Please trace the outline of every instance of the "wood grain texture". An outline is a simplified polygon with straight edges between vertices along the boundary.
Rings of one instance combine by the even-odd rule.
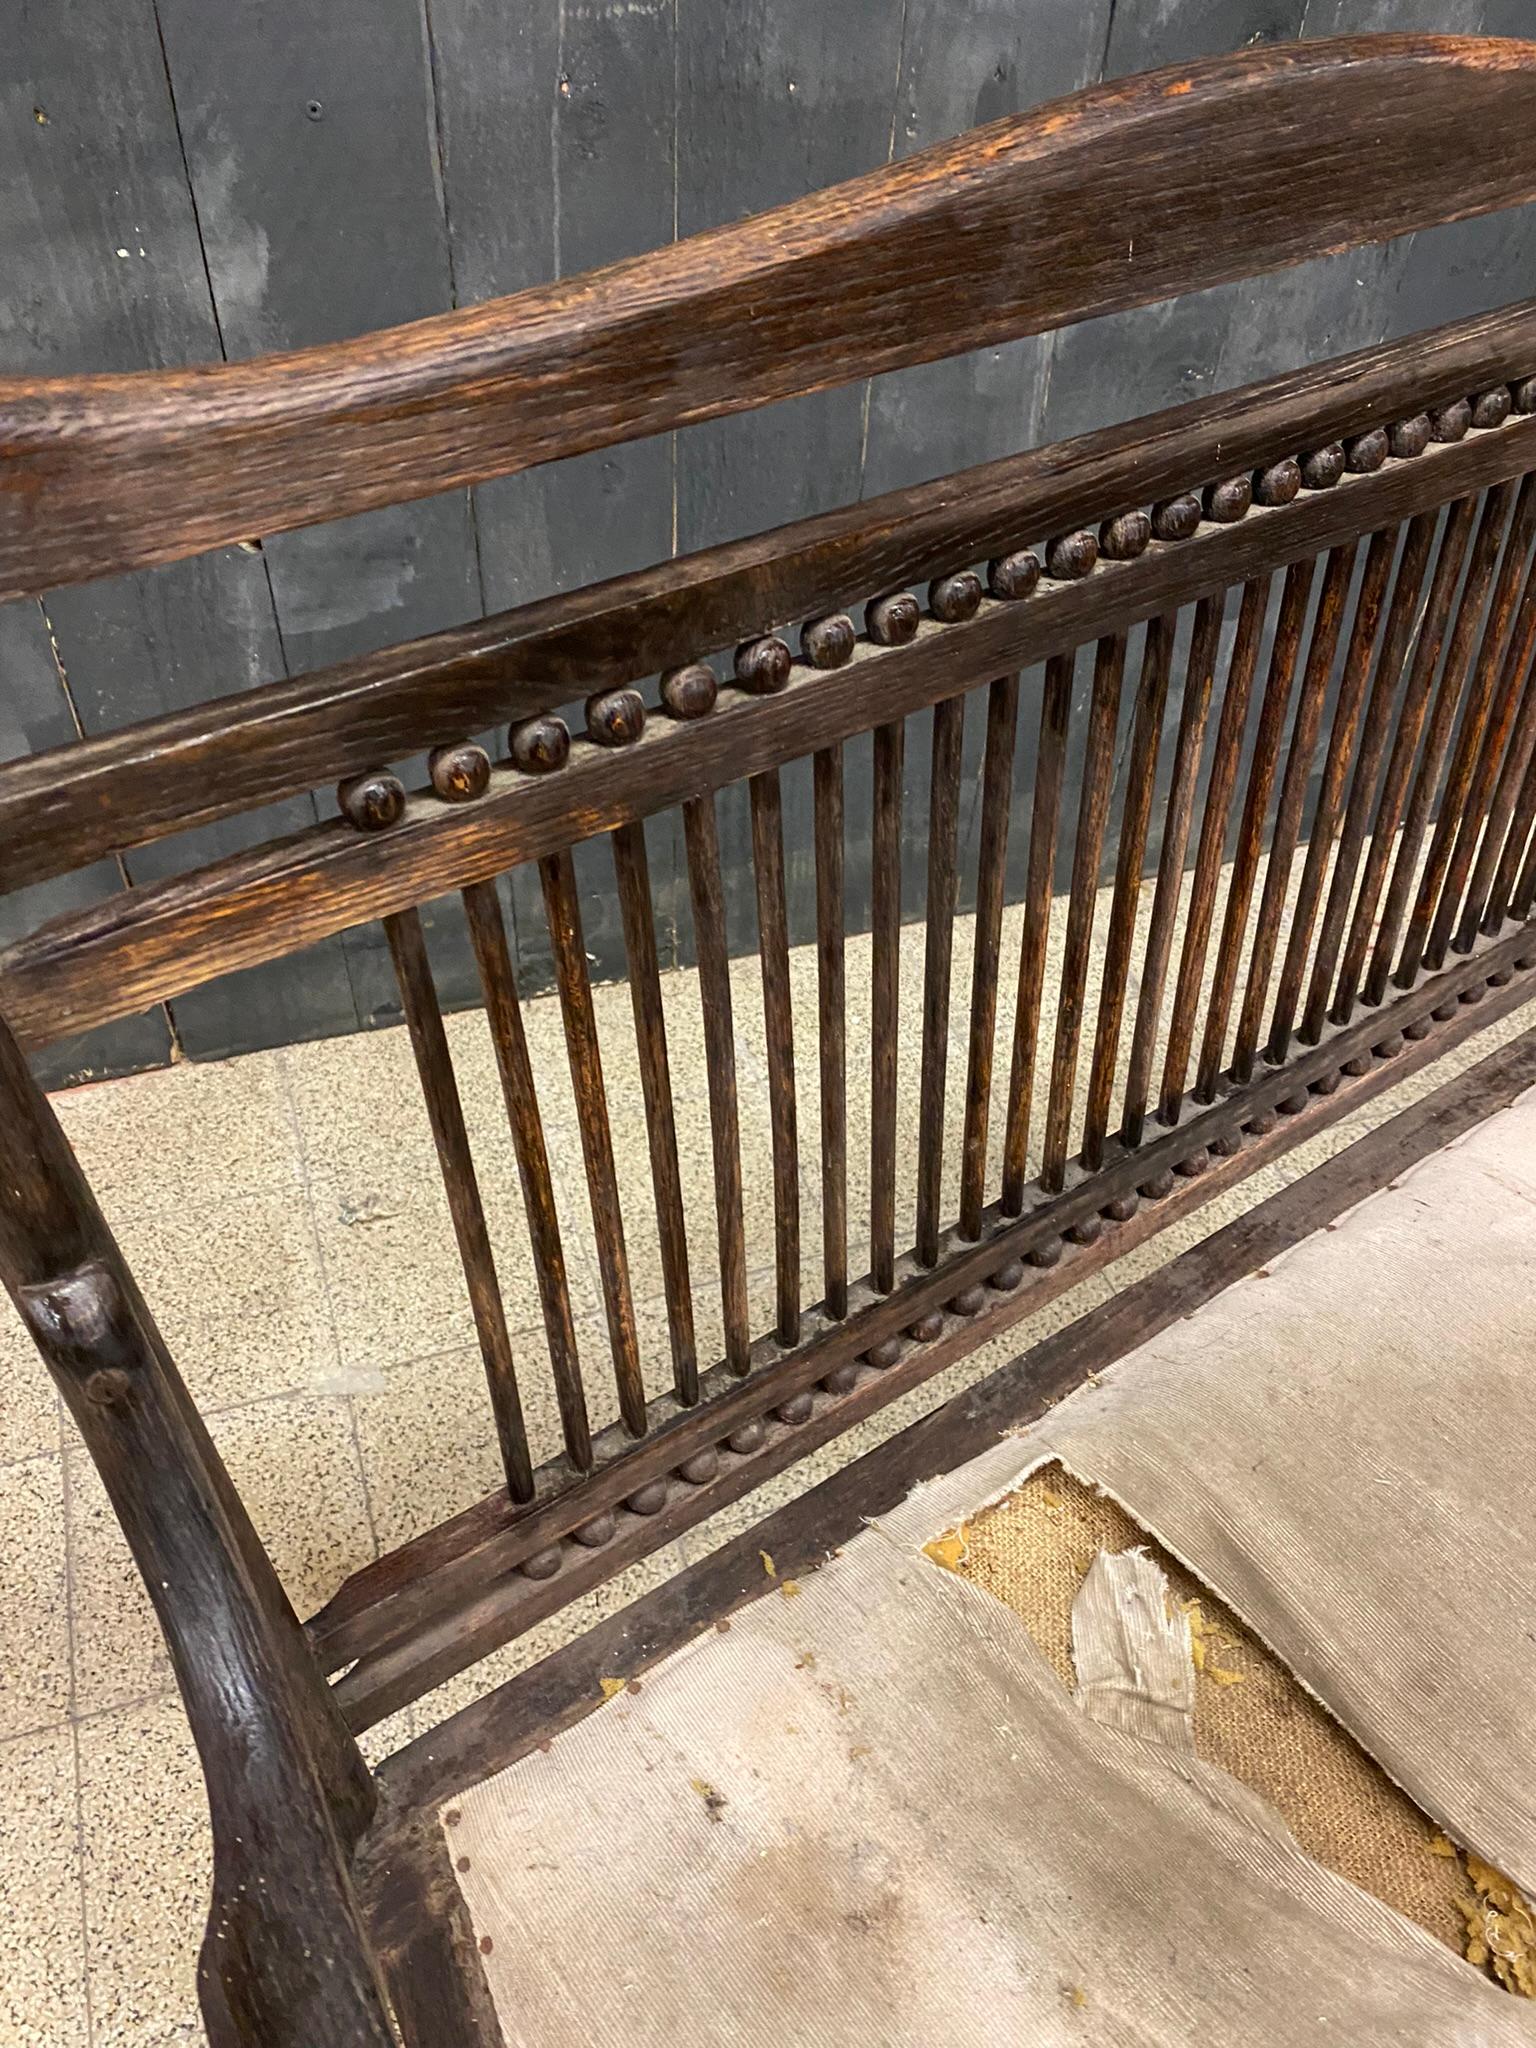
[[[1156,544],[1135,560],[1102,562],[1086,577],[1046,583],[1024,604],[984,600],[972,619],[950,626],[931,625],[902,647],[859,646],[849,664],[829,674],[795,664],[784,691],[770,697],[728,688],[707,720],[652,720],[634,746],[614,750],[577,739],[564,769],[541,777],[497,767],[486,796],[469,806],[420,797],[392,832],[358,833],[341,819],[169,883],[132,891],[46,926],[0,956],[0,1005],[28,1047],[125,1015],[189,986],[481,879],[584,838],[866,730],[873,722],[921,707],[983,676],[1023,667],[1214,587],[1247,580],[1278,563],[1404,517],[1536,462],[1535,413],[1442,448],[1248,514],[1234,525],[1203,524],[1189,541]]]
[[[597,584],[286,681],[249,688],[242,672],[238,693],[0,767],[0,884],[9,889],[96,857],[404,758],[421,748],[554,709],[593,690],[635,681],[784,622],[834,609],[854,593],[886,590],[1185,491],[1215,469],[1242,469],[1391,420],[1536,368],[1536,306],[1528,304],[989,464]],[[226,685],[217,672],[199,679],[202,692]]]
[[[910,364],[1520,202],[1536,193],[1536,62],[1529,45],[1503,40],[1394,37],[1261,48],[1098,87],[982,130],[773,213],[585,276],[367,337],[265,359],[116,378],[0,382],[0,595],[22,594],[408,498]],[[1104,221],[1135,220],[1133,235],[1104,234]]]

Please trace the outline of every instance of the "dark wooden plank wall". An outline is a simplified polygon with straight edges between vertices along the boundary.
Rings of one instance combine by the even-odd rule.
[[[1066,9],[1045,0],[750,0],[725,12],[659,0],[336,0],[324,9],[277,0],[208,15],[192,0],[77,0],[60,11],[0,0],[9,61],[1,78],[0,363],[34,372],[168,365],[340,337],[597,264],[793,196],[1096,78],[1266,40],[1386,28],[1530,33],[1525,0],[1094,0]],[[1492,305],[1529,289],[1530,212],[1497,217],[1221,290],[482,487],[0,611],[0,744],[12,754],[144,716],[980,459]],[[399,1008],[381,936],[360,934],[190,995],[162,1013],[54,1051],[49,1079],[226,1052],[394,1019]],[[150,879],[312,815],[301,799],[40,888],[1,911],[4,935],[129,879]],[[663,820],[648,831],[663,964],[693,955],[680,826]],[[588,848],[575,862],[595,973],[619,972],[625,957],[606,849]],[[813,931],[809,768],[783,776],[791,937]],[[729,937],[739,947],[756,939],[745,790],[720,804]],[[904,908],[922,912],[930,748],[923,719],[907,741]],[[848,748],[849,924],[868,923],[868,746]],[[549,938],[533,876],[505,891],[524,989],[550,986]],[[473,999],[473,960],[455,903],[427,919],[445,1003]],[[960,826],[961,906],[973,900],[982,718],[966,718]],[[1028,811],[1037,678],[1027,686],[1015,778],[1016,816]],[[1027,833],[1010,841],[1010,895],[1021,889]],[[1078,763],[1069,760],[1063,816],[1075,816]],[[1076,677],[1080,729],[1093,664]]]

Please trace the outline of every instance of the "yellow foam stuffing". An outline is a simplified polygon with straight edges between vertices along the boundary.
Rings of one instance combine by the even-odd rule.
[[[1489,1971],[1505,1989],[1519,1996],[1536,1997],[1536,1919],[1528,1902],[1510,1879],[1468,1851],[1463,1864],[1473,1890],[1459,1901],[1467,1922],[1466,1960]]]

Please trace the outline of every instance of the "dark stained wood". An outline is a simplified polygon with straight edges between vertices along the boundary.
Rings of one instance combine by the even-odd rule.
[[[1216,666],[1225,596],[1204,597],[1196,607],[1184,680],[1173,770],[1164,816],[1156,882],[1126,1079],[1122,1131],[1128,1145],[1139,1142],[1147,1105],[1153,1058],[1184,872],[1185,859]]]
[[[433,492],[913,363],[926,361],[1522,201],[1536,192],[1536,62],[1520,42],[1405,36],[1276,45],[1106,84],[961,137],[792,205],[602,270],[371,336],[260,360],[112,378],[4,380],[0,394],[7,485],[0,493],[0,598],[115,572]],[[1103,221],[1135,218],[1135,235],[1104,234]]]
[[[1501,929],[1508,898],[1536,804],[1536,774],[1532,773],[1533,752],[1536,748],[1536,691],[1528,668],[1519,710],[1488,809],[1484,832],[1452,943],[1461,953],[1469,949],[1479,929],[1493,935]]]
[[[1536,564],[1528,564],[1522,598],[1502,654],[1501,670],[1473,776],[1464,801],[1453,850],[1425,950],[1425,963],[1432,968],[1442,963],[1470,883],[1485,890],[1524,766],[1524,759],[1514,757],[1527,744],[1522,719],[1517,723],[1517,707],[1523,703],[1532,654],[1536,647]],[[1495,828],[1490,812],[1497,780],[1508,799],[1502,820]],[[1474,907],[1469,898],[1465,936],[1468,943],[1481,917],[1481,896]],[[1509,745],[1513,777],[1506,782],[1500,770]],[[1474,856],[1482,873],[1473,876]],[[1484,850],[1489,858],[1486,870],[1481,865]]]
[[[494,883],[476,883],[463,893],[466,917],[485,997],[486,1013],[517,1161],[566,1453],[577,1472],[590,1469],[592,1458],[590,1429],[565,1269],[564,1254],[537,1093],[503,918]]]
[[[359,1896],[397,2022],[409,2048],[505,2048],[467,1903],[454,1870],[447,1836],[435,1805],[410,1807],[393,1799],[380,1822],[361,1846],[355,1875]]]
[[[1219,463],[1270,462],[1277,447],[1317,447],[1342,430],[1487,384],[1536,360],[1536,310],[1527,305],[1404,340],[886,496],[281,682],[0,765],[0,884],[13,888],[109,852],[401,759],[448,736],[525,722],[588,692],[694,662],[701,648],[727,647],[786,618],[815,616],[859,589],[879,590],[1015,547],[1019,534],[1056,532],[1180,492]],[[1426,450],[1436,467],[1448,444]]]
[[[959,696],[943,699],[934,707],[932,730],[920,1093],[917,1139],[916,1253],[921,1264],[932,1265],[937,1259],[940,1232],[953,923],[957,884],[957,843],[964,699]]]
[[[871,845],[872,874],[870,1100],[871,1161],[870,1178],[871,1276],[877,1291],[888,1292],[894,1283],[897,1072],[900,986],[901,814],[904,765],[904,726],[898,721],[879,725],[874,734]]]
[[[774,1188],[776,1288],[776,1335],[786,1347],[798,1341],[800,1324],[799,1160],[796,1106],[793,1015],[790,985],[781,794],[777,772],[752,778],[749,789],[765,1025]]]
[[[646,1409],[607,1104],[573,862],[568,851],[545,858],[539,867],[578,1119],[590,1208],[621,1414],[626,1427],[634,1436],[645,1433]]]
[[[1105,951],[1082,1148],[1083,1166],[1093,1172],[1102,1164],[1124,1016],[1126,989],[1140,897],[1143,867],[1170,671],[1176,615],[1166,614],[1147,622],[1120,826],[1120,841]]]
[[[722,890],[718,828],[713,795],[691,799],[684,807],[685,839],[698,968],[710,1110],[722,1299],[727,1363],[733,1372],[744,1373],[749,1365],[750,1331],[746,1275],[745,1237],[732,1006]]]
[[[1325,1019],[1364,840],[1370,824],[1381,761],[1392,722],[1409,641],[1419,621],[1422,589],[1436,527],[1435,515],[1423,514],[1411,523],[1403,539],[1357,755],[1311,971],[1307,1000],[1300,1030],[1307,1042],[1314,1042]],[[1382,821],[1380,805],[1376,813],[1379,828]]]
[[[612,847],[624,933],[657,1215],[658,1235],[676,1394],[685,1405],[697,1399],[698,1367],[684,1208],[648,861],[643,825],[630,822],[613,833]]]
[[[722,1367],[707,1374],[699,1407],[679,1412],[667,1396],[653,1405],[653,1431],[642,1446],[608,1432],[598,1441],[596,1473],[578,1492],[543,1492],[535,1509],[515,1511],[493,1498],[358,1574],[311,1625],[314,1652],[328,1670],[361,1658],[335,1688],[355,1727],[367,1726],[520,1632],[945,1366],[1305,1137],[1531,997],[1534,970],[1515,967],[1516,958],[1536,959],[1529,931],[1520,929],[1337,1030],[1217,1106],[1185,1105],[1177,1129],[1154,1128],[1139,1149],[1110,1140],[1102,1173],[1055,1196],[1038,1193],[1017,1219],[989,1210],[980,1244],[951,1238],[936,1270],[902,1257],[890,1296],[861,1285],[848,1321],[811,1327],[798,1351],[787,1356],[771,1337],[754,1346],[752,1373],[743,1380]],[[723,1438],[704,1483],[672,1483],[659,1513],[619,1518],[618,1534],[602,1553],[568,1539],[572,1529]],[[832,1392],[828,1379],[895,1333],[923,1326],[924,1338],[900,1344],[894,1364],[857,1374],[847,1392]],[[555,1574],[526,1580],[513,1567],[554,1545]],[[1208,1149],[1204,1172],[1190,1179],[1168,1171],[1176,1161]],[[1076,1225],[1105,1210],[1105,1226],[1086,1244],[1070,1235]],[[1118,1199],[1150,1181],[1168,1190],[1122,1207]],[[732,1444],[750,1418],[763,1425],[735,1451]],[[801,1393],[793,1426],[778,1420]],[[1476,1003],[1457,1000],[1463,991],[1485,991]],[[1055,1246],[1055,1254],[1038,1263],[1029,1254]],[[982,1284],[1006,1269],[1006,1287]]]
[[[1301,881],[1291,913],[1291,922],[1270,1028],[1267,1057],[1276,1063],[1285,1057],[1299,1004],[1325,872],[1337,829],[1345,784],[1353,758],[1366,687],[1380,626],[1398,536],[1389,530],[1371,536],[1359,588],[1331,726],[1321,782],[1311,818]],[[1318,961],[1325,981],[1331,971],[1331,960]]]
[[[1435,824],[1396,971],[1399,986],[1407,985],[1427,955],[1438,907],[1451,868],[1469,795],[1483,754],[1491,710],[1496,722],[1508,697],[1499,695],[1506,647],[1536,525],[1536,477],[1528,476],[1521,485],[1492,587],[1478,649],[1461,712],[1454,750],[1438,794]]]
[[[813,778],[818,990],[818,1066],[819,1070],[824,1284],[827,1313],[837,1319],[848,1313],[846,1045],[844,897],[844,801],[842,748],[819,749],[813,759]]]
[[[972,1238],[978,1236],[984,1200],[995,1044],[1000,944],[1019,691],[1017,674],[996,678],[988,687],[978,852],[974,948],[959,1205],[960,1234]]]
[[[796,668],[782,693],[765,697],[731,689],[706,719],[652,720],[633,746],[613,749],[577,739],[563,768],[536,776],[498,767],[485,797],[467,806],[414,797],[401,824],[388,831],[359,834],[343,819],[225,860],[185,878],[140,888],[81,914],[55,920],[0,958],[0,993],[14,1029],[27,1045],[124,1015],[234,968],[257,964],[376,916],[480,879],[742,776],[750,775],[934,701],[986,675],[1005,672],[1134,622],[1202,590],[1240,582],[1322,545],[1337,545],[1536,462],[1536,416],[1519,416],[1503,426],[1267,509],[1125,562],[1103,562],[1088,577],[1045,585],[1025,603],[985,603],[974,617],[825,672]]]
[[[919,1484],[979,1456],[1096,1374],[1133,1352],[1203,1304],[1517,1099],[1536,1082],[1536,1039],[1529,1034],[1455,1078],[1153,1273],[1034,1345],[986,1378],[654,1591],[386,1759],[379,1776],[392,1804],[402,1812],[432,1811],[583,1719],[602,1700],[599,1678],[619,1671],[638,1677],[696,1636],[763,1594],[762,1552],[767,1549],[785,1575],[805,1576],[875,1517],[894,1509]]]
[[[1465,687],[1515,492],[1512,481],[1491,489],[1484,500],[1471,555],[1457,601],[1456,616],[1440,677],[1407,812],[1400,833],[1387,894],[1365,982],[1367,1001],[1380,1001],[1393,971],[1399,939],[1417,875],[1420,852],[1451,740],[1453,722]]]
[[[1505,918],[1512,914],[1519,916],[1515,903],[1524,854],[1536,819],[1536,752],[1533,753],[1526,770],[1490,889],[1481,927],[1486,936],[1494,936],[1501,929]]]
[[[0,1123],[6,1134],[5,1200],[0,1205],[0,1277],[63,1396],[100,1473],[157,1614],[200,1751],[218,1852],[198,1978],[205,2023],[214,2048],[296,2048],[322,2038],[349,2048],[391,2048],[385,2003],[352,1888],[348,1857],[375,1810],[376,1788],[299,1631],[291,1606],[52,1112],[0,1020]]]
[[[1167,1121],[1184,1089],[1198,1015],[1199,999],[1221,868],[1225,853],[1231,804],[1270,590],[1269,578],[1252,580],[1244,587],[1225,683],[1192,880],[1160,1091],[1160,1114]]]
[[[476,1325],[507,1483],[515,1501],[533,1497],[532,1467],[506,1319],[455,1076],[419,915],[413,909],[388,918],[385,928]]]
[[[1197,1070],[1195,1097],[1205,1103],[1213,1100],[1222,1063],[1264,835],[1270,797],[1273,790],[1305,619],[1316,572],[1316,562],[1303,560],[1289,565],[1284,580],[1258,727],[1254,743]]]
[[[1126,650],[1125,636],[1119,633],[1099,642],[1096,652],[1072,870],[1042,1157],[1041,1184],[1053,1192],[1062,1186],[1069,1146],[1089,955],[1097,902],[1100,862],[1114,770],[1114,751]]]
[[[1270,840],[1258,921],[1254,936],[1231,1070],[1240,1083],[1252,1075],[1297,842],[1325,696],[1328,688],[1349,589],[1356,549],[1343,545],[1330,552],[1316,606],[1305,668],[1295,707],[1280,794]]]
[[[1005,1128],[1001,1203],[1004,1214],[1018,1214],[1023,1206],[1046,951],[1054,884],[1057,835],[1075,659],[1070,653],[1053,657],[1045,669],[1034,770],[1034,792]]]

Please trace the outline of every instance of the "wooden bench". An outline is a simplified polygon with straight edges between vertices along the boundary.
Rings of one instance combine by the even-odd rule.
[[[340,816],[43,925],[0,957],[0,1270],[99,1467],[165,1631],[207,1779],[217,1853],[200,1993],[214,2043],[383,2048],[499,2039],[435,1816],[440,1803],[592,1706],[600,1671],[640,1669],[759,1588],[756,1532],[369,1773],[355,1736],[799,1459],[1536,991],[1536,303],[1528,303],[734,542],[367,657],[0,766],[0,882],[12,890],[199,824],[336,782]],[[1391,36],[1268,48],[1093,89],[779,210],[606,270],[355,341],[257,361],[138,376],[0,381],[0,598],[156,565],[1536,198],[1536,43]],[[355,1575],[318,1615],[296,1618],[25,1057],[42,1046],[376,918],[384,922],[460,1249],[506,1474],[498,1492]],[[918,1478],[966,1455],[1285,1238],[1296,1236],[1532,1078],[1525,1047],[1395,1125],[776,1517],[772,1549],[803,1564]],[[567,1039],[621,1419],[591,1428],[533,1070],[495,884],[517,863],[538,867]],[[514,1358],[418,906],[458,891],[468,917],[536,1254],[548,1362]],[[681,811],[707,1061],[719,1281],[691,1272],[644,821]],[[772,1149],[775,1289],[771,1327],[752,1320],[717,796],[745,782],[749,793]],[[958,1204],[945,1206],[945,1099],[963,718],[968,694],[986,698]],[[625,936],[642,1102],[606,1094],[571,851],[605,843]],[[643,1381],[609,1118],[645,1117],[674,1376],[660,1396]],[[851,1040],[845,979],[844,746],[873,733],[870,1025]],[[781,772],[812,758],[818,1043],[794,1036]],[[901,805],[907,720],[932,710],[921,1014],[900,1002]],[[803,1299],[798,1110],[819,1120],[820,1299]],[[868,1272],[849,1270],[849,1091],[868,1092]],[[1017,989],[999,990],[1008,840],[1028,848]],[[535,1468],[518,1387],[549,1371],[564,1451]],[[897,1116],[902,1035],[921,1058],[916,1128]],[[718,1286],[724,1357],[701,1354],[693,1304]],[[1116,848],[1101,968],[1089,969],[1107,846]],[[1059,967],[1046,968],[1056,882],[1070,871]],[[898,1220],[898,1155],[916,1150],[915,1216]],[[427,785],[407,789],[398,764],[427,749]],[[585,697],[584,731],[555,715]]]

